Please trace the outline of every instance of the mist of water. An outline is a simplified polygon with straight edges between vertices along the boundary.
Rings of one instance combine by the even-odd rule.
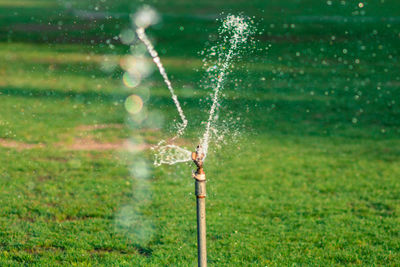
[[[200,142],[201,147],[201,151],[204,155],[204,159],[207,154],[212,133],[212,125],[217,119],[216,113],[217,113],[219,99],[221,91],[223,88],[226,77],[235,57],[241,53],[241,48],[247,41],[249,36],[253,33],[253,29],[244,17],[230,15],[224,20],[219,32],[222,35],[226,34],[222,43],[223,47],[222,47],[224,51],[226,46],[230,46],[227,53],[220,53],[217,57],[217,61],[215,65],[207,69],[209,76],[214,78],[215,82],[211,82],[210,85],[213,89],[212,100],[212,104],[210,109],[205,131]],[[209,49],[214,52],[219,50],[217,46]]]
[[[162,141],[152,149],[156,150],[154,164],[157,166],[164,164],[172,165],[178,163],[186,162],[191,160],[191,151],[176,145],[167,145],[166,146],[165,141]]]

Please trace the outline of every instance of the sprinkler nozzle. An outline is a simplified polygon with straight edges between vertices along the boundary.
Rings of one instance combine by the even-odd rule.
[[[195,177],[197,177],[204,176],[205,172],[204,174],[203,165],[204,153],[202,153],[202,150],[200,145],[196,147],[196,152],[192,152],[192,159],[196,166],[197,166],[197,170],[194,175],[194,178],[199,179]]]

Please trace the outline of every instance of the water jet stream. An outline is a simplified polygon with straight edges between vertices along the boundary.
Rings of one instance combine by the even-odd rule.
[[[180,117],[182,122],[177,125],[177,135],[171,139],[174,140],[180,136],[182,136],[186,127],[188,122],[181,107],[180,103],[175,93],[171,83],[163,66],[157,52],[152,44],[148,38],[143,27],[138,27],[136,32],[140,40],[144,43],[154,62],[158,68],[160,73],[162,76],[171,94],[173,101],[175,104]]]

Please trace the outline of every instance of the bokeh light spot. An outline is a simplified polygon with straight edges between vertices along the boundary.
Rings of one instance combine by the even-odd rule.
[[[128,97],[125,102],[125,107],[127,111],[131,114],[137,114],[142,110],[143,106],[143,102],[141,98],[139,96],[135,95],[132,95]]]
[[[151,25],[153,25],[159,22],[160,18],[158,14],[155,10],[148,6],[145,6],[136,13],[134,14],[133,19],[134,24],[138,27],[146,28]]]
[[[140,74],[138,72],[134,72],[130,73],[126,72],[123,76],[122,80],[123,80],[124,85],[129,88],[134,88],[138,86],[140,84],[141,80]]]
[[[133,30],[129,29],[126,29],[122,31],[120,35],[120,39],[123,44],[128,44],[126,45],[133,43],[135,39],[135,32]]]

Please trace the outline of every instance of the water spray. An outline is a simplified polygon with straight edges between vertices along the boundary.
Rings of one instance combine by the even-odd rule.
[[[225,35],[222,45],[211,47],[212,55],[217,55],[217,62],[207,69],[207,73],[211,81],[210,86],[213,90],[211,97],[212,103],[209,114],[204,133],[200,140],[200,145],[198,145],[195,152],[191,152],[179,146],[172,144],[168,144],[164,141],[159,142],[153,149],[157,151],[155,161],[155,165],[168,164],[172,165],[181,162],[193,161],[198,169],[192,174],[195,181],[195,190],[197,209],[197,236],[198,258],[198,267],[207,267],[206,237],[206,177],[203,167],[203,163],[206,158],[213,129],[218,117],[217,115],[219,98],[224,85],[225,79],[234,60],[241,52],[241,48],[247,41],[253,30],[246,18],[239,16],[228,15],[224,20],[219,32],[221,35]],[[158,68],[171,95],[180,117],[181,121],[177,126],[177,134],[171,141],[183,135],[188,122],[184,114],[180,104],[158,54],[153,45],[145,33],[145,29],[158,21],[158,15],[153,9],[146,7],[134,15],[133,21],[137,28],[136,31],[138,37],[145,45],[154,62]]]
[[[197,167],[197,171],[193,173],[193,177],[195,180],[195,191],[197,206],[197,236],[198,258],[198,266],[203,267],[207,266],[206,238],[206,204],[205,200],[206,196],[206,178],[205,173],[203,169],[203,163],[204,155],[202,152],[201,146],[199,145],[196,150],[197,151],[192,153],[192,159]]]
[[[249,24],[243,17],[233,16],[235,15],[229,15],[224,21],[222,27],[220,31],[221,34],[227,32],[232,34],[230,38],[225,41],[230,47],[225,57],[221,56],[218,58],[218,62],[219,68],[209,68],[209,71],[212,73],[216,71],[216,82],[213,86],[212,104],[210,109],[205,131],[201,141],[202,152],[204,155],[204,159],[207,155],[208,149],[210,141],[212,124],[216,121],[216,115],[218,107],[218,103],[221,90],[223,89],[225,78],[231,65],[234,58],[238,53],[238,48],[246,42],[251,33],[252,29]]]

